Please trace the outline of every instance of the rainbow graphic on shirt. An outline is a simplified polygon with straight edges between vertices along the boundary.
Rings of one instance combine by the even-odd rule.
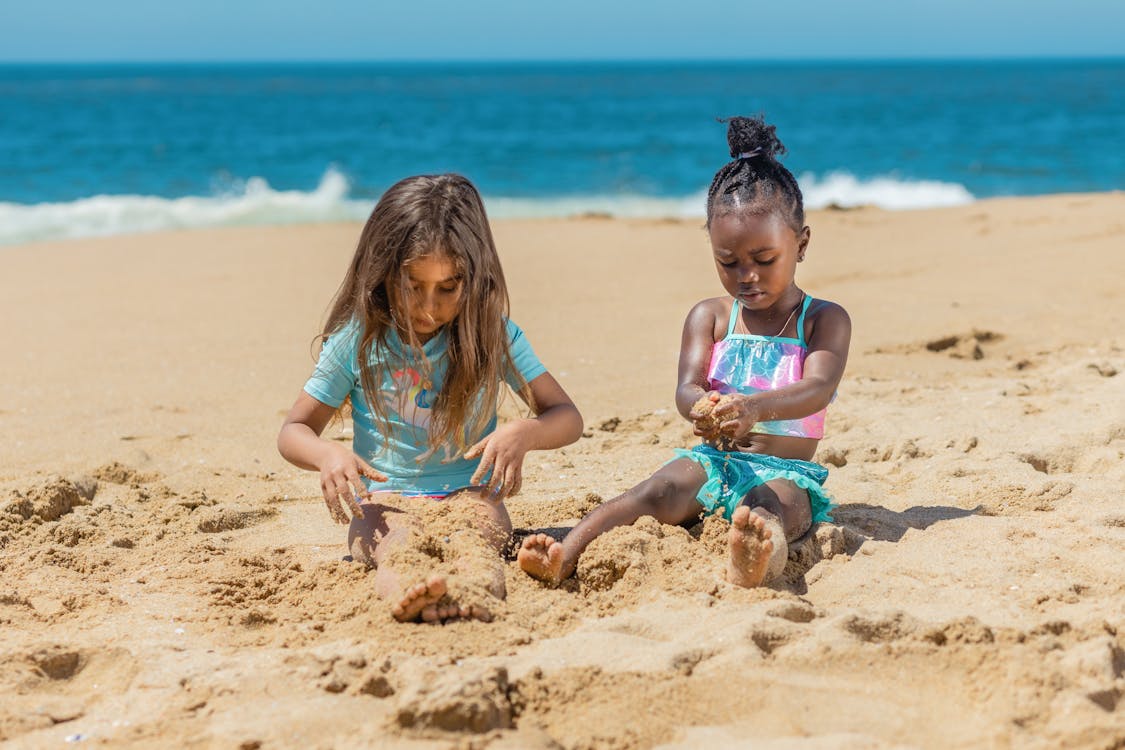
[[[406,422],[420,429],[428,429],[435,392],[430,381],[422,377],[420,373],[412,368],[406,368],[392,373],[391,379],[393,384],[390,394],[385,397],[387,406],[401,417]]]

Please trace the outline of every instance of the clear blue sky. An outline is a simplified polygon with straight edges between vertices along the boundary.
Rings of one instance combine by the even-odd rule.
[[[8,0],[0,18],[0,61],[222,61],[271,60],[741,59],[1054,57],[1119,56],[1125,54],[1125,0],[821,0],[761,3],[750,0],[476,0]]]

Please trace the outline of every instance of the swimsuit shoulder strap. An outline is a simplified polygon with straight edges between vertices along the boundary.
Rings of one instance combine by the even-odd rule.
[[[741,310],[740,301],[734,298],[732,305],[726,334],[726,338],[729,338],[733,333]]]
[[[797,321],[797,327],[798,339],[801,346],[807,348],[807,344],[805,334],[805,321],[806,313],[811,303],[813,298],[806,294]]]

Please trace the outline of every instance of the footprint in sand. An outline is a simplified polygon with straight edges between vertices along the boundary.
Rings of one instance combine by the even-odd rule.
[[[87,659],[78,651],[58,645],[53,645],[36,650],[28,655],[28,659],[39,673],[52,680],[66,680],[71,678],[79,672],[85,666]]]
[[[268,507],[261,508],[229,507],[219,506],[203,512],[203,516],[197,524],[197,529],[204,533],[213,533],[243,529],[256,525],[277,516],[279,512],[274,508]]]
[[[926,350],[932,352],[947,352],[952,358],[980,360],[984,358],[985,353],[981,346],[982,343],[994,342],[1004,338],[1001,334],[986,330],[974,330],[968,334],[956,334],[929,341],[923,345]]]

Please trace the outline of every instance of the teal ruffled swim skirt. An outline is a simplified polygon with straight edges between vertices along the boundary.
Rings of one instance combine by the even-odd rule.
[[[675,449],[676,456],[694,461],[705,470],[707,477],[696,498],[708,513],[720,513],[729,520],[749,491],[756,487],[776,479],[785,479],[806,490],[809,495],[813,522],[833,521],[829,513],[835,505],[822,487],[828,476],[828,470],[819,464],[803,460],[785,459],[763,454],[719,450],[707,445],[700,445],[690,450]]]

